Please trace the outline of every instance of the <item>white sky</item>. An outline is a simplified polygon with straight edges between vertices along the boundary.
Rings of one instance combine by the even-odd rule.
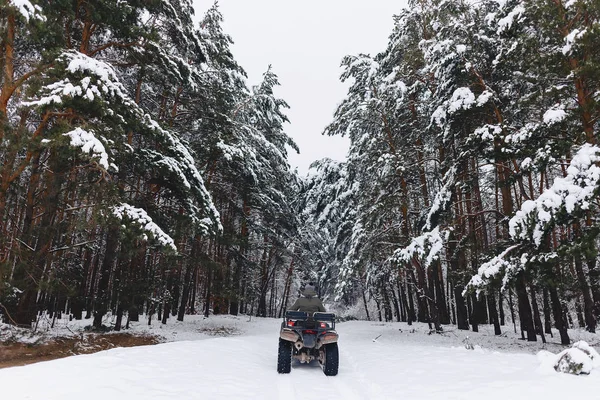
[[[347,87],[339,81],[341,58],[348,54],[368,53],[373,55],[386,49],[388,37],[393,27],[393,16],[401,10],[407,0],[219,0],[220,10],[224,17],[224,31],[233,37],[235,43],[232,49],[235,58],[246,71],[251,85],[260,82],[262,74],[271,63],[282,84],[275,94],[285,100],[291,108],[286,111],[291,123],[285,130],[296,142],[300,148],[299,156],[293,149],[289,153],[289,160],[292,168],[297,167],[300,174],[305,175],[312,161],[326,157],[342,161],[346,156],[349,143],[346,138],[322,136],[323,129],[332,121],[334,110],[346,95]],[[194,0],[198,19],[213,4],[213,0]]]

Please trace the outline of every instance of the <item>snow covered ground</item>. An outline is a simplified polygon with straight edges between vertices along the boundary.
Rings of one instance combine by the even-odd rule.
[[[277,337],[279,320],[242,317],[212,317],[206,320],[199,317],[187,318],[186,322],[152,326],[150,331],[161,334],[168,340],[183,340],[157,345],[107,351],[0,370],[0,399],[74,399],[83,396],[88,400],[112,398],[133,400],[172,399],[298,399],[303,398],[360,399],[467,399],[471,398],[500,399],[526,399],[540,396],[546,399],[576,398],[582,396],[593,399],[600,391],[600,369],[593,370],[589,376],[574,376],[557,373],[533,354],[544,346],[517,341],[512,336],[496,338],[486,329],[480,334],[450,330],[443,335],[427,335],[426,326],[418,324],[410,327],[405,324],[357,321],[338,324],[340,343],[340,367],[338,377],[326,377],[317,364],[302,365],[294,364],[290,375],[279,375],[276,371]],[[464,344],[466,334],[476,350],[466,350]],[[149,331],[143,322],[133,327],[137,332]],[[557,354],[559,347],[551,344],[545,347]],[[593,345],[595,334],[585,338]]]

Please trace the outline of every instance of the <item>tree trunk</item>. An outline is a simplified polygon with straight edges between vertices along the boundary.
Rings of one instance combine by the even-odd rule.
[[[544,321],[545,333],[550,335],[552,338],[553,336],[551,328],[551,322],[549,296],[548,290],[545,286],[543,289],[543,305]]]
[[[536,331],[541,337],[544,344],[546,341],[541,320],[537,301],[536,292],[534,286],[530,283],[530,288],[532,303],[533,313]]]
[[[100,275],[94,309],[94,318],[92,326],[96,329],[101,329],[102,325],[102,319],[108,310],[108,305],[110,298],[108,291],[109,287],[109,280],[117,255],[119,243],[119,225],[112,225],[107,232],[105,253],[99,274]]]
[[[600,273],[599,269],[597,265],[596,254],[592,256],[587,258],[586,262],[589,270],[590,287],[594,304],[593,310],[596,321],[599,316],[600,318]]]
[[[435,292],[435,303],[436,305],[440,323],[446,325],[450,324],[450,316],[447,309],[446,304],[446,296],[444,290],[444,283],[443,279],[441,263],[438,261],[433,264],[434,271],[432,272],[433,276],[433,284]]]
[[[210,314],[211,299],[212,271],[212,267],[209,267],[207,273],[206,293],[205,300],[205,304],[204,315],[207,319],[208,318]]]
[[[183,287],[179,309],[177,315],[177,321],[183,321],[184,319],[186,309],[190,292],[192,273],[195,268],[191,264],[193,263],[188,263],[185,273]],[[193,251],[192,253],[192,261],[193,259]]]
[[[505,325],[505,320],[504,307],[503,303],[504,297],[502,291],[498,291],[498,301],[499,307],[500,325],[503,326]]]
[[[490,323],[494,325],[495,335],[501,335],[500,321],[499,321],[495,298],[493,292],[489,294],[488,293],[487,298],[488,310],[490,318]]]
[[[514,332],[517,333],[516,323],[516,319],[514,305],[512,296],[512,292],[509,288],[509,306],[511,315],[512,323],[513,321]]]
[[[408,320],[408,316],[409,312],[408,307],[408,301],[406,295],[406,290],[405,292],[403,281],[399,278],[397,283],[399,292],[398,294],[400,298],[401,321],[403,322],[407,322]]]
[[[456,303],[457,325],[459,330],[469,330],[468,316],[468,312],[464,297],[462,295],[464,288],[458,285],[454,287],[455,303]]]
[[[565,322],[563,318],[562,306],[560,301],[556,287],[550,285],[548,288],[550,295],[554,317],[555,325],[560,334],[561,340],[561,345],[570,345],[570,340],[568,335],[567,328]]]
[[[115,331],[120,331],[122,326],[122,324],[123,315],[124,311],[123,308],[120,303],[117,308],[116,316],[116,320],[114,328]]]
[[[592,333],[595,333],[596,327],[596,320],[594,316],[594,303],[591,296],[589,287],[583,268],[581,256],[577,255],[574,257],[575,267],[577,277],[579,284],[579,288],[582,295],[584,307],[584,313],[586,330]]]
[[[408,319],[408,325],[412,325],[412,323],[416,321],[416,317],[414,305],[413,296],[411,288],[411,285],[408,281],[406,284],[409,308]]]
[[[364,306],[367,320],[370,321],[371,319],[369,314],[368,305],[365,292],[364,285],[360,285],[363,287],[361,289]]]
[[[525,281],[525,277],[521,275],[517,277],[515,288],[517,293],[519,314],[521,326],[522,331],[527,332],[527,341],[537,341],[533,320],[532,312],[527,293]]]
[[[397,295],[396,294],[395,289],[392,284],[391,286],[390,284],[390,289],[392,296],[392,302],[394,309],[394,310],[396,317],[396,321],[399,322],[401,321],[401,317],[400,308]]]
[[[478,332],[478,328],[479,322],[481,319],[481,311],[480,313],[481,308],[479,306],[479,300],[478,300],[476,295],[474,294],[473,293],[470,297],[471,304],[472,304],[470,316],[470,320],[473,332]]]

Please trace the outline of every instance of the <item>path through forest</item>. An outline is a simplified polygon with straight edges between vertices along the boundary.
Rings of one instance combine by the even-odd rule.
[[[568,376],[540,366],[540,362],[534,354],[499,351],[478,347],[474,350],[466,350],[459,337],[448,341],[441,341],[420,331],[406,331],[406,325],[365,322],[348,322],[337,325],[340,336],[340,368],[338,377],[326,377],[317,365],[294,365],[290,375],[278,375],[276,369],[278,319],[257,319],[246,323],[245,328],[237,335],[226,337],[206,337],[202,340],[174,342],[151,346],[110,350],[90,355],[85,355],[0,370],[0,399],[36,399],[57,400],[85,398],[91,400],[126,398],[130,400],[175,399],[347,399],[456,399],[483,398],[487,400],[544,398],[549,399],[587,397],[600,391],[600,373],[595,369],[590,376]]]

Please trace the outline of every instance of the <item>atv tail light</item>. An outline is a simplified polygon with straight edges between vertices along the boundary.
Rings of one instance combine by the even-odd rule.
[[[325,322],[321,322],[320,325],[321,328],[326,328],[328,327],[326,323]]]
[[[303,333],[306,334],[316,334],[317,332],[318,331],[310,330],[304,330]]]
[[[290,320],[290,321],[287,322],[287,325],[291,327],[293,327],[295,324],[295,322]]]

